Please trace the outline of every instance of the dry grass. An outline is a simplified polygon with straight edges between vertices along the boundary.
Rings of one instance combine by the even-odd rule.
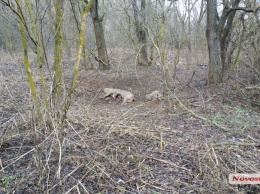
[[[245,93],[244,86],[234,79],[222,85],[216,86],[204,86],[206,67],[193,67],[189,70],[179,67],[177,71],[178,78],[176,96],[182,104],[176,99],[165,99],[161,101],[144,102],[144,95],[160,87],[160,67],[154,66],[147,68],[133,66],[134,62],[134,56],[123,53],[114,61],[115,69],[104,72],[100,72],[93,70],[81,71],[74,100],[65,123],[65,138],[62,148],[57,139],[57,129],[50,131],[47,126],[35,126],[32,117],[32,107],[28,93],[28,88],[25,76],[18,63],[5,59],[1,60],[0,129],[0,193],[75,193],[245,193],[260,193],[260,187],[256,185],[234,186],[227,183],[228,174],[236,172],[241,173],[255,173],[260,171],[260,135],[259,106],[252,107],[251,100],[258,101],[260,95]],[[101,89],[108,86],[132,91],[136,96],[137,101],[123,106],[112,100],[101,99],[102,94]],[[35,142],[34,135],[35,129],[40,132],[44,128],[49,131],[41,142]],[[184,84],[191,75],[194,69],[197,71],[192,82],[188,87]],[[65,74],[65,80],[70,81],[70,71],[68,62]],[[61,163],[59,163],[60,150],[62,152]],[[228,132],[221,130],[226,128]],[[213,121],[218,124],[214,126]]]

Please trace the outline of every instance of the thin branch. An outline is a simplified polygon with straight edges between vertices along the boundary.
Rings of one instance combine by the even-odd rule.
[[[253,8],[241,7],[235,7],[231,8],[228,10],[228,14],[234,11],[239,11],[240,10],[246,12],[254,12],[255,13],[260,10],[260,6],[257,7],[252,9]]]

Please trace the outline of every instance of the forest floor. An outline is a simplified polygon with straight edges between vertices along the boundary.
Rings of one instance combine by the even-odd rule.
[[[249,85],[249,74],[238,70],[236,74],[223,84],[217,85],[206,85],[207,65],[194,65],[187,69],[181,65],[177,67],[174,93],[161,100],[144,102],[145,95],[155,90],[161,90],[161,73],[160,66],[154,65],[147,67],[135,66],[134,55],[122,54],[120,61],[114,60],[113,70],[103,72],[95,70],[80,71],[79,77],[74,98],[65,123],[64,138],[61,162],[59,156],[59,145],[55,133],[51,130],[41,143],[35,143],[34,130],[42,130],[33,125],[32,114],[32,109],[28,86],[24,69],[18,61],[1,61],[0,69],[0,193],[151,193],[260,193],[260,185],[229,185],[228,180],[229,173],[260,173],[260,91],[244,88]],[[135,95],[136,101],[123,105],[117,100],[110,98],[103,98],[105,87],[117,88],[130,91]],[[68,85],[71,78],[71,63],[64,62],[65,69],[64,76],[65,81]],[[40,87],[40,79],[36,76],[36,86]],[[194,77],[190,79],[195,70]],[[174,71],[172,66],[169,71]]]

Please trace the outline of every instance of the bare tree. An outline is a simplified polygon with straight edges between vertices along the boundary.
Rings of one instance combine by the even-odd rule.
[[[54,46],[54,61],[53,65],[54,69],[54,75],[53,90],[52,97],[54,108],[54,110],[60,110],[61,106],[62,99],[61,98],[62,92],[64,88],[63,85],[63,73],[61,64],[62,60],[62,50],[63,34],[63,11],[64,13],[63,6],[64,0],[56,0],[54,1],[55,9],[55,13],[56,17],[55,18],[55,27]]]
[[[137,4],[137,0],[132,0],[132,3],[134,15],[134,20],[136,35],[138,42],[137,52],[138,56],[138,64],[141,65],[148,65],[147,45],[146,31],[145,29],[146,17],[145,11],[146,13],[146,2],[145,0],[141,0],[141,11],[139,11]]]
[[[260,5],[253,7],[239,7],[240,0],[236,0],[232,1],[228,0],[223,0],[223,10],[221,16],[219,17],[217,9],[217,0],[207,0],[207,29],[206,31],[208,47],[209,55],[209,64],[208,83],[222,83],[224,74],[230,67],[230,63],[226,63],[226,58],[227,48],[230,42],[230,34],[232,29],[232,25],[235,15],[238,10],[241,10],[245,12],[256,12],[260,9]]]
[[[217,20],[218,16],[217,9],[217,0],[208,0],[207,3],[207,26],[206,33],[208,46],[209,56],[209,67],[208,82],[211,83],[218,83],[222,82],[223,77],[222,70],[223,68],[221,58],[220,45],[220,41],[216,31],[217,27]]]
[[[96,59],[99,63],[99,69],[103,70],[110,69],[110,67],[107,50],[103,27],[102,25],[103,17],[104,16],[100,17],[98,13],[99,8],[98,4],[98,0],[93,0],[92,5],[90,10],[91,16],[93,22],[96,40],[96,42],[98,53],[98,57],[96,57]]]

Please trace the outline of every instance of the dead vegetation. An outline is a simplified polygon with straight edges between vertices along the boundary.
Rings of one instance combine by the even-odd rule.
[[[46,138],[41,142],[36,144],[33,138],[33,131],[38,128],[34,124],[27,83],[22,69],[17,61],[1,61],[0,82],[1,88],[0,103],[0,193],[140,193],[260,193],[260,185],[233,186],[229,184],[227,178],[229,173],[255,173],[260,171],[260,133],[259,90],[247,90],[242,76],[238,76],[221,85],[214,85],[204,86],[207,68],[200,66],[195,66],[187,70],[181,66],[178,67],[176,89],[169,99],[145,102],[145,94],[160,88],[160,70],[158,66],[142,67],[133,66],[134,62],[126,58],[121,66],[117,65],[114,69],[103,72],[93,70],[81,71],[74,100],[65,123],[65,138],[63,148],[62,162],[59,164],[58,143],[55,131],[47,130]],[[136,101],[122,106],[112,99],[106,100],[101,98],[104,94],[101,89],[106,87],[119,88],[135,93]],[[191,77],[196,70],[190,85],[185,85],[187,78]],[[57,178],[57,171],[59,167],[61,180]],[[69,79],[69,67],[65,78]]]

